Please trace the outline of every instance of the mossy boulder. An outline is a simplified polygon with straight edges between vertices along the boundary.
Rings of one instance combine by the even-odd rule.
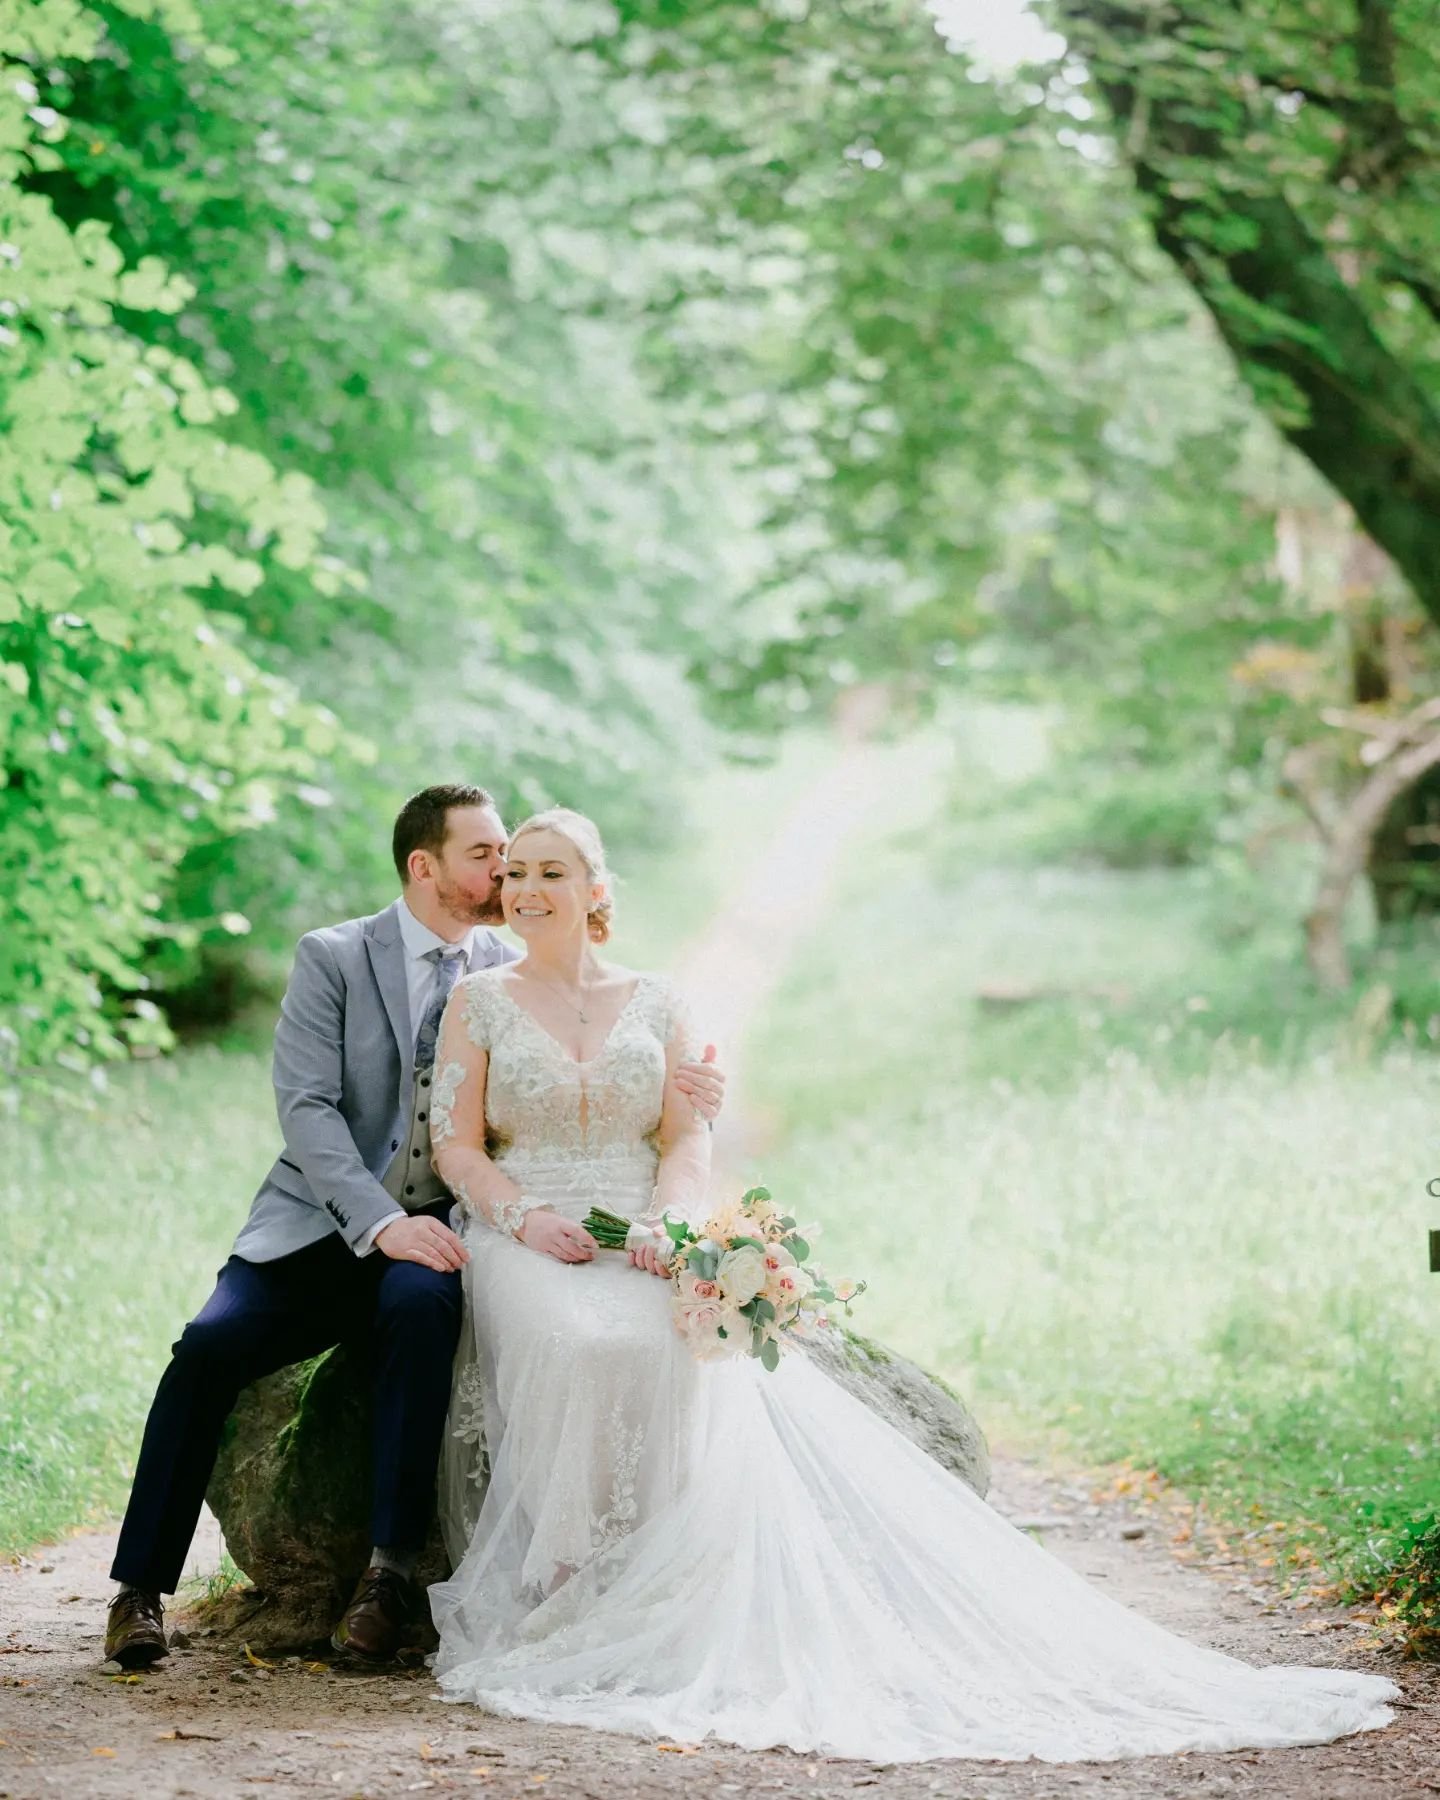
[[[209,1620],[223,1633],[235,1633],[259,1653],[305,1648],[327,1639],[368,1556],[370,1406],[368,1373],[355,1353],[342,1347],[246,1388],[230,1420],[208,1496],[234,1561],[253,1585],[206,1604]],[[847,1331],[806,1347],[833,1379],[983,1496],[989,1485],[989,1456],[983,1433],[963,1402],[946,1384],[880,1345]],[[424,1582],[442,1579],[448,1569],[437,1529],[418,1572]]]
[[[880,1344],[847,1330],[813,1340],[807,1347],[814,1358],[836,1382],[939,1463],[966,1482],[982,1499],[988,1493],[990,1478],[989,1448],[980,1426],[960,1396],[947,1383]]]
[[[240,1637],[259,1653],[316,1647],[331,1635],[370,1552],[370,1373],[361,1356],[343,1345],[309,1361],[291,1366],[244,1389],[229,1420],[206,1500],[218,1519],[231,1558],[252,1584],[202,1604],[201,1611],[222,1634]],[[442,1580],[449,1570],[436,1528],[417,1572],[423,1582]]]

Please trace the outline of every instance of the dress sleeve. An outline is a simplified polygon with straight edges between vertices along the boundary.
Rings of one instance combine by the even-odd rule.
[[[663,983],[662,1010],[666,1050],[675,1049],[677,1061],[697,1061],[701,1053],[702,1041],[692,1010],[685,996],[673,983],[667,981]]]
[[[698,1058],[701,1040],[684,997],[671,983],[662,980],[658,987],[652,1019],[665,1044],[666,1077],[657,1140],[660,1155],[651,1203],[638,1223],[656,1226],[666,1213],[696,1223],[704,1216],[710,1157],[709,1128],[688,1098],[675,1086],[674,1075],[680,1062]]]
[[[432,1165],[467,1213],[506,1235],[515,1236],[523,1229],[526,1216],[536,1206],[486,1153],[486,1088],[497,998],[492,981],[483,972],[458,983],[446,1007],[441,1026],[431,1107]]]
[[[458,983],[446,1006],[439,1033],[431,1111],[431,1143],[434,1153],[457,1141],[484,1148],[484,1067],[490,1044],[491,1012],[482,976],[470,976]]]

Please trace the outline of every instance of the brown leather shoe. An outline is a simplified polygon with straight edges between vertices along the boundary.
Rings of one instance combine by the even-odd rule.
[[[331,1639],[333,1649],[368,1663],[381,1663],[393,1660],[404,1641],[415,1612],[418,1598],[414,1582],[392,1570],[371,1566],[362,1574],[347,1608]]]
[[[158,1594],[125,1587],[110,1601],[105,1647],[105,1659],[117,1661],[126,1671],[147,1668],[167,1653],[162,1604]]]

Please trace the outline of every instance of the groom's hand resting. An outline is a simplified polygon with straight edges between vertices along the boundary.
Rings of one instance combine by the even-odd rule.
[[[703,1061],[681,1063],[675,1070],[674,1078],[676,1086],[690,1099],[696,1110],[706,1121],[713,1122],[720,1113],[724,1099],[725,1075],[716,1062],[717,1052],[714,1045],[707,1044],[704,1048]]]
[[[441,1272],[458,1270],[469,1261],[469,1255],[458,1236],[440,1220],[421,1214],[394,1221],[376,1236],[375,1245],[390,1259],[414,1262]]]
[[[515,1235],[528,1247],[566,1262],[582,1262],[592,1260],[598,1247],[596,1241],[582,1225],[553,1212],[536,1208],[527,1213],[522,1229]]]

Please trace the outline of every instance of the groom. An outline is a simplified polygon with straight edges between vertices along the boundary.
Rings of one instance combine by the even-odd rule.
[[[273,1078],[284,1147],[262,1184],[212,1295],[178,1339],[151,1408],[111,1574],[121,1584],[110,1606],[105,1655],[128,1669],[148,1666],[166,1653],[161,1596],[177,1587],[226,1421],[243,1386],[348,1339],[368,1346],[373,1370],[372,1525],[374,1549],[332,1640],[336,1648],[365,1663],[380,1664],[394,1657],[419,1598],[411,1575],[428,1531],[453,1358],[461,1321],[464,1245],[447,1223],[452,1199],[430,1170],[429,1094],[439,1021],[453,984],[466,973],[519,959],[487,926],[498,923],[507,838],[493,798],[479,786],[436,786],[412,796],[395,821],[392,847],[402,895],[383,912],[308,933],[300,941],[275,1034]],[[689,1064],[675,1078],[707,1118],[718,1113],[724,1079],[712,1065]]]

